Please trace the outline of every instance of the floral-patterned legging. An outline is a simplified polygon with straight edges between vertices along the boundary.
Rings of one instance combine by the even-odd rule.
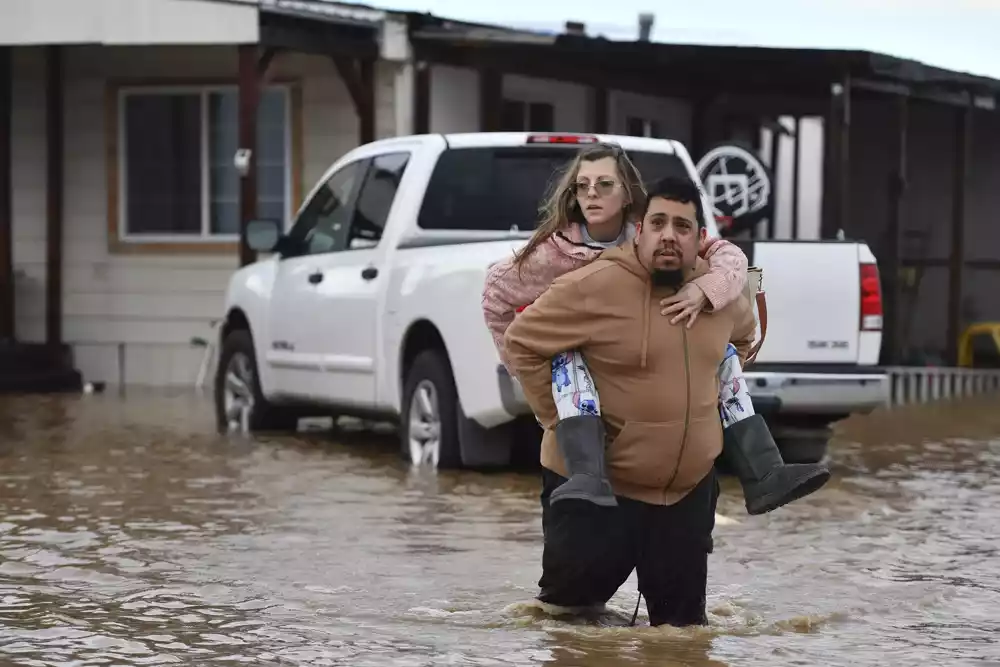
[[[582,354],[575,350],[557,354],[552,360],[552,392],[560,419],[588,414],[600,416],[600,401],[590,373]],[[718,371],[720,387],[719,409],[724,428],[753,415],[754,411],[736,348],[730,343]]]

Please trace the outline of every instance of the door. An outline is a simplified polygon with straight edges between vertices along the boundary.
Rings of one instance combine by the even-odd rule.
[[[387,247],[382,242],[382,235],[410,156],[409,152],[395,152],[373,156],[367,163],[355,206],[351,210],[350,224],[344,244],[318,258],[323,279],[316,286],[316,308],[310,322],[314,324],[305,335],[310,349],[318,350],[325,377],[323,394],[340,405],[370,407],[375,403],[384,288],[388,279]]]
[[[325,278],[324,268],[329,256],[346,247],[357,194],[367,167],[367,159],[347,164],[338,170],[317,190],[300,214],[280,249],[281,259],[278,263],[270,301],[269,327],[271,345],[265,356],[272,372],[275,392],[291,396],[317,400],[324,399],[325,382],[322,350],[317,346],[319,338],[312,333],[320,323],[317,319],[318,289]]]

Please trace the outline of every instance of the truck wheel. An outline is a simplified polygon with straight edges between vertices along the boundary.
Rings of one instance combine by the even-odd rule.
[[[298,414],[291,410],[271,405],[262,395],[252,338],[249,331],[240,329],[230,332],[223,341],[215,385],[215,407],[217,427],[220,433],[274,431],[296,431],[298,423]]]
[[[409,367],[404,384],[400,433],[401,437],[401,455],[413,465],[428,465],[444,469],[461,467],[462,463],[458,429],[457,394],[449,362],[445,353],[434,348],[419,352]]]
[[[829,442],[833,432],[828,428],[810,428],[778,427],[773,430],[774,438],[783,458],[786,463],[818,463],[824,460],[827,455]]]

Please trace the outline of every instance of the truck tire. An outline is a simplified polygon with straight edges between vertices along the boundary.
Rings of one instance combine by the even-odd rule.
[[[777,426],[773,432],[774,438],[783,458],[786,463],[820,463],[826,458],[828,451],[828,444],[833,434],[830,427],[802,428]]]
[[[236,413],[242,409],[247,410],[246,425],[251,433],[270,431],[275,432],[293,432],[297,429],[299,414],[294,410],[270,404],[263,395],[260,387],[257,363],[251,333],[244,329],[238,329],[229,333],[223,341],[215,383],[215,410],[217,427],[220,433],[233,432],[234,426],[238,433],[243,428],[233,420],[243,421]],[[242,386],[236,391],[227,386],[234,375]]]
[[[462,462],[458,424],[458,399],[450,364],[445,353],[438,349],[427,349],[417,354],[406,373],[401,407],[400,438],[400,453],[412,465],[428,464],[441,469],[456,469],[462,467]]]

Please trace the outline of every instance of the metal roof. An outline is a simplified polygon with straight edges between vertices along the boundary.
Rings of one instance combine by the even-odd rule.
[[[289,16],[333,22],[376,27],[384,21],[387,13],[386,11],[365,5],[337,2],[330,0],[259,0],[259,7],[262,12],[283,14]]]
[[[731,76],[747,86],[815,86],[849,76],[901,87],[959,92],[971,91],[979,95],[1000,96],[1000,80],[932,66],[922,62],[870,51],[799,48],[675,44],[651,41],[625,41],[582,35],[528,30],[454,20],[430,14],[379,8],[368,5],[330,0],[216,0],[257,5],[263,14],[377,30],[388,17],[407,17],[414,43],[424,43],[439,52],[466,53],[470,62],[478,58],[492,58],[498,63],[519,61],[522,69],[540,68],[551,73],[558,65],[572,62],[576,68],[623,72],[632,77],[666,77],[682,82],[719,82]]]
[[[914,88],[937,88],[950,91],[973,91],[978,94],[1000,95],[1000,80],[931,66],[921,62],[870,51],[797,48],[677,44],[649,41],[626,41],[572,34],[549,35],[524,31],[494,32],[485,36],[482,29],[469,29],[457,23],[424,15],[412,35],[415,42],[422,42],[435,51],[466,52],[472,58],[494,58],[496,63],[534,61],[548,66],[547,59],[573,63],[576,68],[626,72],[631,76],[664,77],[691,82],[741,79],[742,84],[772,87],[776,85],[815,85],[822,82],[838,81],[847,76]]]

